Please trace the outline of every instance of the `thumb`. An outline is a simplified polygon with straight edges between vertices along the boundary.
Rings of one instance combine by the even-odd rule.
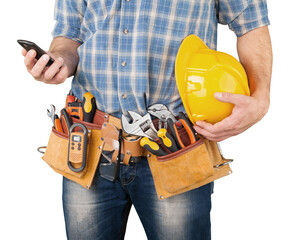
[[[240,94],[236,94],[225,92],[216,92],[214,95],[214,97],[218,100],[222,102],[229,103],[231,103],[235,105],[238,105],[242,103],[247,100],[248,96],[247,96]]]

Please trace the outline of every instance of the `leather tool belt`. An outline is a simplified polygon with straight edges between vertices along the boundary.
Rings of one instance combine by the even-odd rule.
[[[88,189],[90,188],[96,171],[99,165],[100,158],[103,152],[113,152],[111,158],[113,163],[119,156],[124,164],[128,164],[138,161],[142,155],[147,157],[152,174],[157,194],[160,200],[197,188],[215,180],[230,174],[232,171],[228,163],[231,161],[223,158],[216,142],[209,141],[200,136],[198,141],[193,144],[189,144],[184,148],[164,156],[155,156],[140,146],[140,138],[129,139],[126,135],[122,134],[121,152],[116,144],[120,138],[121,120],[115,117],[96,109],[93,123],[86,122],[73,118],[73,122],[85,125],[89,132],[86,153],[86,164],[82,171],[73,171],[69,168],[67,163],[70,138],[68,134],[59,132],[54,128],[52,128],[48,144],[44,153],[43,160],[56,172]],[[179,134],[185,144],[189,140],[185,131],[182,128]],[[71,163],[78,169],[80,162],[74,161]],[[153,121],[154,125],[158,126],[158,123]]]
[[[105,143],[107,139],[115,138],[116,142],[118,140],[118,136],[112,136],[113,128],[117,130],[121,129],[121,123],[120,119],[105,113],[97,109],[94,118],[94,123],[89,123],[73,118],[73,123],[80,123],[86,126],[89,131],[87,147],[86,166],[81,172],[75,172],[70,169],[67,164],[69,143],[69,134],[59,132],[53,127],[46,147],[39,147],[45,149],[44,155],[42,158],[53,170],[71,180],[76,182],[84,187],[89,189],[91,185],[101,157],[102,151],[111,151],[110,145]],[[133,162],[137,162],[141,156],[146,156],[146,150],[140,146],[140,138],[134,139],[124,135],[122,139],[121,150],[120,152],[122,164],[129,164]],[[114,163],[118,155],[116,150],[111,159]],[[76,169],[80,163],[74,162]]]

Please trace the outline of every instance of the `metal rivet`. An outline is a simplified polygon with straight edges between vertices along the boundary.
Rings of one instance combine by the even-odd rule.
[[[125,67],[127,63],[125,62],[127,61],[124,61],[120,64],[124,67]]]
[[[108,117],[108,115],[105,115],[106,120]]]
[[[89,185],[85,186],[88,188],[86,189],[89,189]]]
[[[101,146],[97,147],[100,149],[103,147]]]
[[[124,34],[128,34],[129,30],[128,32],[128,29],[124,29],[123,32]]]
[[[129,151],[127,151],[128,156],[130,154],[132,153]]]
[[[158,197],[161,199],[163,199],[163,196],[161,195]]]
[[[101,140],[104,141],[104,139],[105,138],[101,137]]]
[[[147,157],[151,157],[151,154],[148,154]]]

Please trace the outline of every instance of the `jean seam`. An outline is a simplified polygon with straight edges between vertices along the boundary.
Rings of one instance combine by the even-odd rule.
[[[136,165],[135,163],[133,173],[132,174],[128,181],[123,181],[122,179],[122,175],[120,170],[120,176],[121,174],[120,178],[122,185],[126,186],[133,182],[136,176]]]

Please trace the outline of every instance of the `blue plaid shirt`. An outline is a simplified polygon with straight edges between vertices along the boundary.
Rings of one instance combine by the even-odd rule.
[[[175,81],[174,68],[176,54],[183,38],[191,34],[198,35],[211,49],[216,49],[217,35],[217,23],[228,24],[230,29],[240,36],[251,30],[269,24],[266,0],[56,0],[55,11],[56,25],[52,33],[53,37],[61,36],[75,40],[82,45],[77,49],[80,59],[77,70],[72,82],[72,90],[77,97],[81,98],[86,91],[90,91],[95,97],[99,109],[119,117],[128,110],[135,111],[144,115],[148,106],[157,103],[165,104],[175,114],[184,110]]]

